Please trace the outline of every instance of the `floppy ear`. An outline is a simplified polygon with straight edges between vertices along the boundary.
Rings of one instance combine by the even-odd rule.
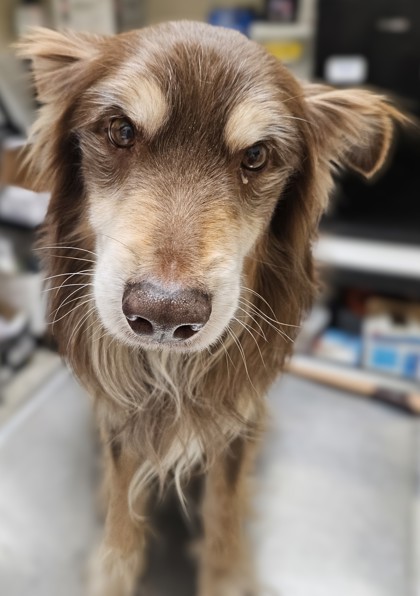
[[[40,103],[50,103],[69,91],[77,81],[84,66],[90,61],[97,57],[105,38],[90,34],[71,32],[59,32],[44,28],[33,28],[16,46],[18,56],[32,61],[35,84]]]
[[[311,115],[310,120],[319,150],[327,160],[341,166],[347,167],[369,178],[376,174],[384,164],[391,145],[393,135],[394,121],[405,122],[409,121],[398,110],[388,103],[384,97],[365,90],[338,90],[323,85],[309,84],[305,87],[305,96]]]

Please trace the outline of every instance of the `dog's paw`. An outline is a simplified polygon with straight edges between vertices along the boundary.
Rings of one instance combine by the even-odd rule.
[[[89,567],[87,596],[133,596],[135,591],[137,579],[138,579],[140,566],[139,554],[136,553],[126,556],[112,549],[107,549],[101,548],[94,556]]]
[[[242,590],[244,589],[231,586],[227,587],[226,586],[222,587],[214,587],[207,591],[200,593],[200,596],[260,596],[256,592],[247,590]]]
[[[228,578],[223,579],[206,581],[202,586],[200,592],[200,596],[261,596],[255,587],[250,587],[250,583],[244,581],[244,578]]]

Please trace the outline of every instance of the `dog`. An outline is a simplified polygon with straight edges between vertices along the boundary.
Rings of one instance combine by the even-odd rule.
[[[203,526],[198,587],[199,596],[242,596],[259,593],[244,532],[249,490],[248,481],[265,423],[267,390],[284,367],[303,316],[310,310],[317,286],[311,249],[321,215],[327,207],[335,170],[346,167],[369,179],[385,164],[395,125],[403,116],[384,98],[365,90],[337,90],[323,85],[301,83],[264,48],[235,31],[192,22],[166,23],[111,37],[37,29],[29,33],[19,45],[20,56],[31,60],[40,109],[29,144],[30,169],[38,187],[48,187],[53,194],[39,240],[48,279],[50,323],[60,351],[93,400],[105,452],[107,509],[103,541],[89,593],[102,596],[131,596],[145,565],[148,516],[157,493],[174,484],[182,502],[189,479],[203,475],[205,486],[201,507]]]

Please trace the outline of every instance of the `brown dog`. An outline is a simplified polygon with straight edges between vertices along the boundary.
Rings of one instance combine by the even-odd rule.
[[[398,112],[381,98],[365,91],[334,90],[320,85],[301,85],[273,56],[238,33],[197,23],[166,24],[109,38],[38,29],[28,36],[20,46],[21,55],[31,59],[41,108],[32,139],[31,164],[40,186],[52,188],[52,199],[43,232],[44,264],[51,281],[50,309],[54,332],[62,354],[93,398],[107,454],[107,523],[92,593],[101,596],[130,596],[144,563],[145,527],[152,489],[174,481],[181,499],[186,481],[194,474],[206,474],[202,507],[204,530],[199,588],[199,596],[241,596],[256,592],[242,530],[247,503],[247,476],[264,419],[264,395],[281,370],[302,317],[312,303],[315,287],[311,248],[320,216],[327,205],[334,167],[346,166],[370,178],[385,162]]]

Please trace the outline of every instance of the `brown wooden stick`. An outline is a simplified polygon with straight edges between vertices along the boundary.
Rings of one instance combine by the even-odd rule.
[[[313,381],[331,386],[341,390],[359,394],[403,409],[417,415],[420,415],[420,392],[414,392],[381,386],[369,379],[364,379],[357,376],[351,369],[347,370],[332,370],[328,370],[323,366],[317,366],[316,363],[310,363],[298,357],[291,360],[288,365],[289,372]]]

